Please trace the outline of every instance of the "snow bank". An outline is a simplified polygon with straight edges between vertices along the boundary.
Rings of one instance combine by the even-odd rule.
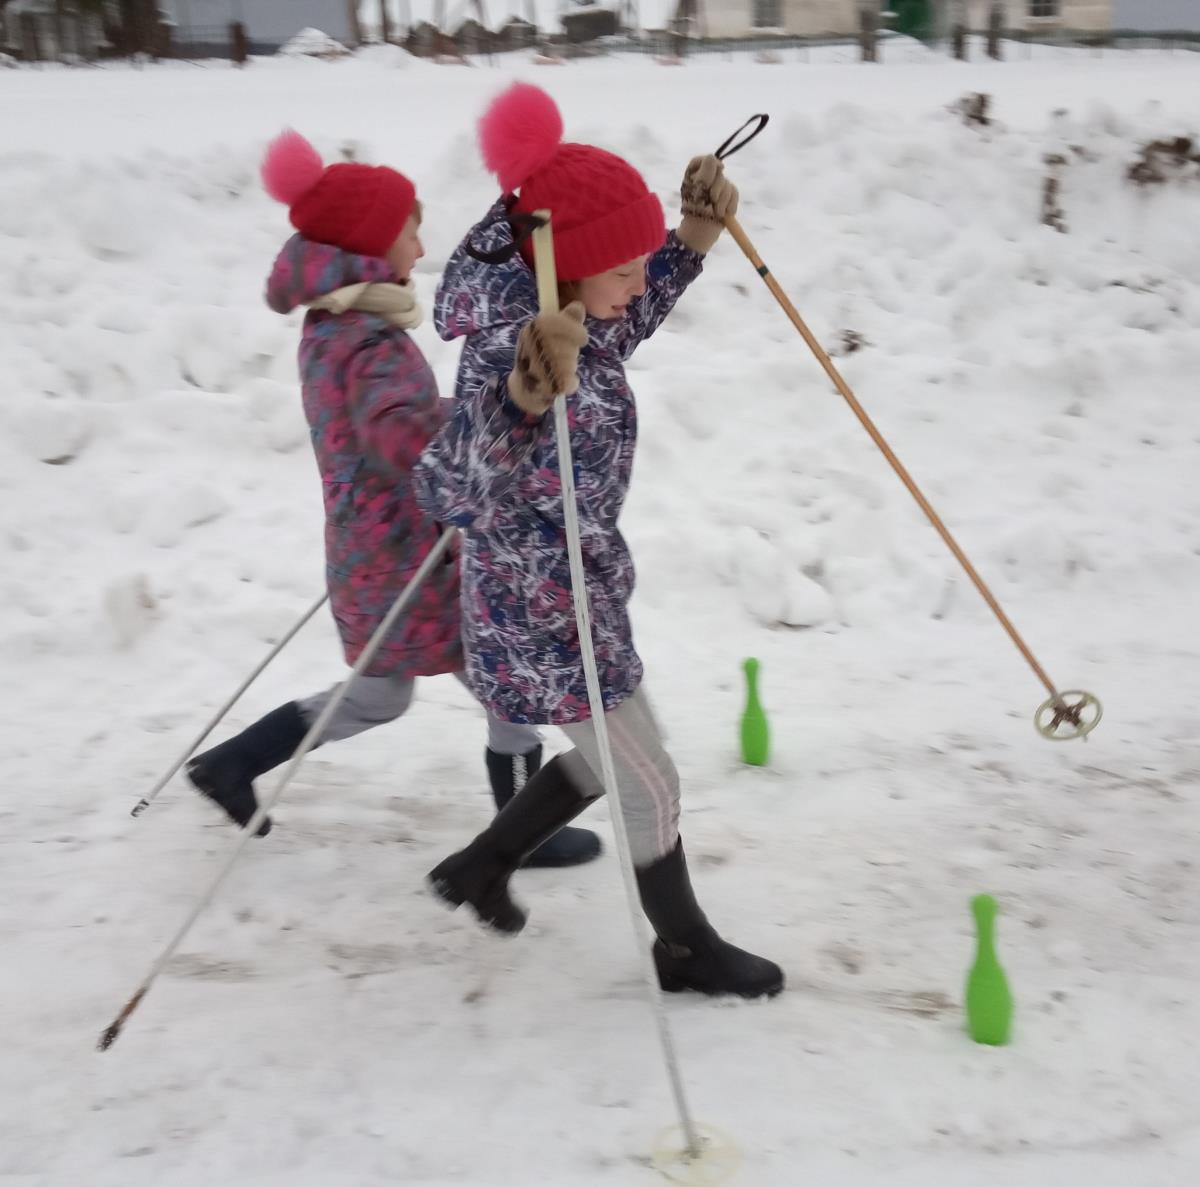
[[[345,56],[350,52],[345,46],[319,29],[308,27],[296,34],[276,52],[283,57],[304,57],[327,58]]]
[[[1048,748],[1028,725],[1041,691],[738,250],[722,242],[670,322],[631,362],[642,440],[625,526],[640,570],[635,618],[649,681],[683,774],[689,852],[705,907],[730,937],[784,962],[793,990],[766,1009],[670,1004],[697,1113],[739,1139],[747,1184],[1178,1184],[1200,1168],[1189,1111],[1200,1084],[1184,1035],[1196,1032],[1199,925],[1193,883],[1200,660],[1192,601],[1200,563],[1200,427],[1193,379],[1200,365],[1200,194],[1194,186],[1131,187],[1124,172],[1145,139],[1196,131],[1191,64],[1158,56],[997,66],[774,67],[712,61],[665,73],[649,62],[592,63],[539,76],[562,100],[570,133],[629,155],[672,211],[683,165],[755,109],[772,111],[770,130],[728,166],[742,190],[741,221],[777,277],[1059,682],[1096,688],[1110,712],[1087,748]],[[0,1127],[0,1174],[123,1186],[200,1182],[636,1185],[668,1108],[641,999],[614,864],[519,879],[534,914],[530,932],[502,951],[422,895],[423,871],[485,820],[478,714],[452,680],[426,681],[411,720],[313,756],[278,815],[111,1054],[98,1063],[91,1043],[212,871],[230,833],[178,782],[136,826],[125,814],[214,706],[322,588],[320,500],[296,391],[296,319],[269,313],[260,294],[287,217],[258,190],[256,164],[269,135],[292,124],[335,160],[344,145],[412,173],[426,208],[423,298],[459,236],[496,195],[476,159],[469,120],[509,75],[353,60],[335,72],[305,61],[234,70],[6,71],[0,101],[24,115],[0,131],[0,347],[9,431],[0,435],[0,646],[7,798],[0,811],[7,990],[14,990]],[[970,953],[968,896],[986,888],[1003,902],[1000,937],[1020,1009],[1016,1046],[986,1053],[965,1042],[956,1005]],[[298,638],[218,733],[341,676],[337,643],[323,615]],[[771,768],[748,772],[735,764],[740,659],[758,655],[775,744]],[[1046,155],[1061,155],[1065,236],[1040,224]],[[993,92],[997,125],[968,129],[948,109],[966,89]],[[416,335],[448,389],[457,354],[425,325]]]

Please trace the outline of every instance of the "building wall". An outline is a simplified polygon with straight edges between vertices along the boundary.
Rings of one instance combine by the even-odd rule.
[[[1040,17],[1032,15],[1041,5],[1035,6],[1034,0],[1007,0],[1008,27],[1012,29],[1032,29],[1057,26],[1073,30],[1094,31],[1111,29],[1113,22],[1113,0],[1057,0],[1058,16]],[[982,2],[975,5],[979,12],[971,14],[973,27],[982,28],[986,25],[988,3]]]
[[[781,18],[779,27],[789,33],[806,36],[857,34],[859,0],[699,0],[709,37],[743,36],[754,33],[756,5],[777,5]],[[1058,17],[1032,18],[1034,0],[1006,0],[1007,28],[1018,29],[1060,26],[1075,30],[1106,30],[1113,26],[1113,0],[1057,0]],[[972,28],[985,29],[991,0],[968,0],[968,14]],[[950,0],[933,0],[934,6],[949,9]],[[1170,0],[1134,0],[1138,3],[1166,3]],[[1199,8],[1200,0],[1185,0]]]
[[[756,5],[773,5],[779,10],[780,22],[775,28],[797,35],[816,36],[822,34],[850,34],[858,29],[857,0],[700,0],[704,20],[709,37],[743,36],[754,33]]]
[[[251,42],[279,46],[305,27],[314,27],[343,42],[350,37],[349,19],[345,0],[170,0],[163,7],[173,10],[174,18],[184,37],[188,27],[199,29],[223,27],[235,20],[242,19]]]
[[[1116,0],[1114,22],[1116,28],[1127,29],[1188,31],[1200,31],[1200,2],[1196,0]]]

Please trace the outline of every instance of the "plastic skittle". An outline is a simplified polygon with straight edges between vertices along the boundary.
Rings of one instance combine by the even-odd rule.
[[[746,706],[741,719],[740,734],[742,757],[746,765],[765,766],[769,756],[769,729],[765,713],[760,701],[758,687],[759,661],[750,657],[743,664],[747,686]]]
[[[991,895],[981,894],[972,899],[971,906],[976,921],[977,937],[976,958],[967,978],[966,995],[967,1030],[976,1043],[998,1046],[1005,1045],[1009,1042],[1013,1009],[1013,1000],[1008,981],[996,955],[994,939],[994,926],[999,907]]]

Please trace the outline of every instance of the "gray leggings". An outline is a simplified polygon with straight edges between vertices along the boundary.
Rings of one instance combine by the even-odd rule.
[[[359,676],[336,710],[319,740],[321,744],[342,740],[401,717],[411,705],[416,681],[413,677]],[[504,721],[487,713],[488,748],[502,755],[525,755],[541,743],[540,731],[536,726],[520,725]],[[298,702],[301,712],[310,727],[339,688],[340,684]],[[460,683],[465,683],[461,673],[454,673]]]
[[[675,765],[664,748],[662,735],[642,687],[633,696],[605,715],[614,764],[634,865],[641,868],[672,852],[677,841],[680,806],[680,782]],[[594,727],[590,720],[561,727],[575,748],[562,757],[569,774],[584,795],[603,795],[602,772]]]

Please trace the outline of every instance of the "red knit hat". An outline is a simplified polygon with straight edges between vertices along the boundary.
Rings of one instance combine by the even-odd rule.
[[[414,184],[400,172],[386,167],[343,162],[325,168],[319,154],[307,140],[290,129],[275,139],[269,147],[261,168],[265,189],[274,198],[289,207],[291,224],[306,238],[356,254],[384,258],[401,233],[417,202]]]
[[[663,244],[666,232],[661,202],[649,190],[640,174],[620,157],[596,147],[562,142],[563,127],[560,111],[547,93],[531,84],[516,83],[492,102],[479,123],[479,139],[485,163],[506,191],[520,191],[514,209],[522,214],[545,208],[551,210],[557,272],[560,280],[580,280],[655,251]]]

